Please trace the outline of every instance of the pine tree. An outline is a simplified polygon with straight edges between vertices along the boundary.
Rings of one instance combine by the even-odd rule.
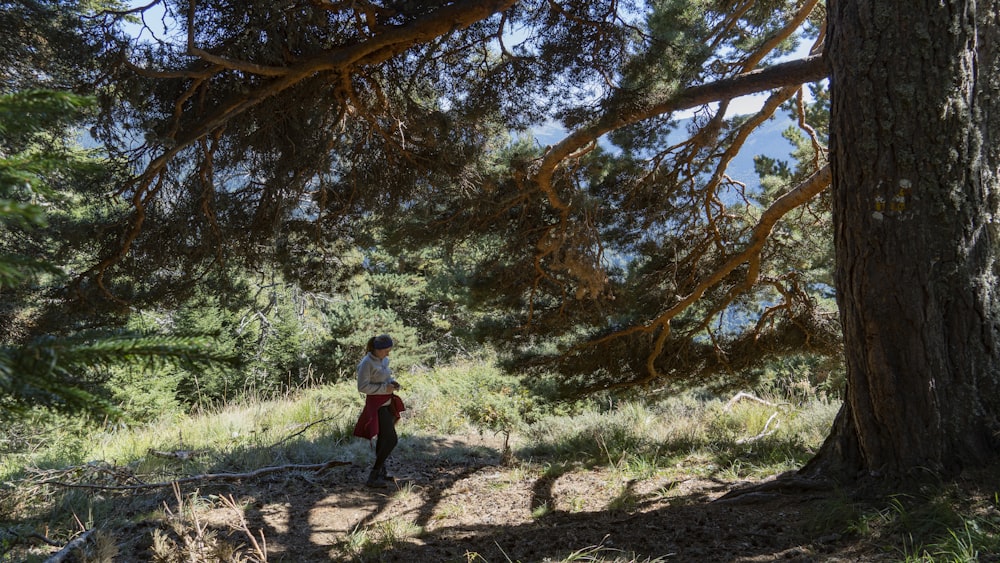
[[[6,305],[4,334],[0,339],[0,415],[16,415],[33,406],[42,406],[69,412],[90,411],[116,415],[119,409],[107,399],[107,391],[101,388],[106,367],[114,365],[144,365],[148,368],[167,362],[198,364],[229,361],[228,355],[214,352],[207,338],[103,331],[65,330],[66,334],[21,337],[34,331],[17,324],[31,314],[31,301],[18,290],[29,283],[42,288],[55,286],[49,278],[62,274],[58,265],[36,255],[11,253],[13,248],[30,249],[30,245],[16,243],[30,240],[33,232],[46,226],[46,205],[57,201],[62,195],[51,185],[60,178],[90,171],[94,165],[89,159],[75,159],[72,153],[61,153],[58,145],[47,142],[50,134],[63,131],[84,115],[83,111],[93,100],[71,94],[38,90],[0,96],[0,229],[8,243],[0,255],[0,282]],[[45,293],[36,289],[27,293],[37,297]]]

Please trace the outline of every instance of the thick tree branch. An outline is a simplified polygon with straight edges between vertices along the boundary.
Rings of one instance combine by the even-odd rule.
[[[770,111],[793,94],[796,86],[828,77],[828,69],[824,59],[818,55],[742,74],[731,78],[689,88],[677,93],[669,98],[629,112],[610,113],[588,126],[578,129],[550,148],[543,156],[534,176],[536,184],[547,197],[551,206],[560,213],[564,224],[569,212],[569,206],[561,200],[553,184],[555,173],[579,152],[594,144],[602,136],[619,128],[661,115],[710,103],[778,88],[782,90],[770,98],[768,103]],[[709,289],[744,262],[750,262],[750,269],[745,287],[755,283],[759,271],[760,251],[775,222],[792,208],[804,202],[829,185],[829,170],[824,168],[777,201],[766,211],[752,234],[750,246],[706,279],[701,281],[693,292],[672,308],[647,325],[632,327],[588,343],[592,345],[639,331],[644,332],[659,331],[647,361],[647,377],[638,382],[629,382],[622,385],[642,384],[659,376],[654,364],[662,352],[670,333],[669,320],[695,302]]]
[[[556,171],[574,152],[594,142],[602,136],[619,128],[654,117],[719,101],[787,86],[799,85],[824,79],[829,75],[828,65],[821,55],[817,55],[780,64],[710,83],[687,88],[666,99],[629,112],[609,114],[590,125],[577,130],[549,149],[542,158],[535,176],[538,186],[548,197],[553,209],[564,209],[565,205],[555,192],[552,181]]]
[[[600,387],[604,390],[643,385],[662,376],[655,367],[655,361],[661,354],[666,341],[670,334],[670,321],[700,299],[703,295],[744,263],[751,263],[745,284],[750,285],[756,282],[759,271],[760,254],[775,225],[786,214],[821,192],[829,186],[832,178],[828,164],[775,201],[761,215],[745,248],[731,257],[721,266],[700,281],[694,289],[667,310],[661,313],[645,325],[632,327],[606,335],[597,340],[586,342],[587,347],[607,342],[637,332],[657,333],[657,338],[646,362],[647,373],[643,378]]]
[[[178,153],[238,115],[293,86],[318,72],[336,72],[349,76],[357,65],[372,65],[380,63],[417,45],[461,28],[467,27],[513,5],[516,0],[470,0],[465,2],[457,2],[407,24],[380,34],[372,39],[313,57],[290,67],[276,79],[266,83],[226,106],[220,107],[189,130],[159,157],[153,160],[147,168],[144,176],[156,175]]]
[[[122,302],[102,284],[106,270],[125,258],[139,234],[145,217],[144,208],[154,181],[163,174],[167,166],[178,154],[204,137],[225,126],[230,120],[319,72],[334,72],[350,77],[362,65],[374,65],[385,61],[413,47],[462,28],[470,26],[512,6],[517,0],[467,0],[456,2],[396,28],[392,28],[365,41],[315,56],[279,72],[272,68],[260,68],[211,56],[205,60],[221,66],[218,71],[228,68],[276,77],[227,105],[219,107],[188,130],[180,131],[171,145],[149,163],[132,185],[135,191],[132,198],[136,212],[123,238],[123,242],[117,252],[103,259],[78,277],[78,283],[95,272],[98,285],[112,301]],[[193,37],[189,35],[188,48],[193,54],[206,55],[204,51],[193,47]],[[199,73],[200,80],[207,78]]]

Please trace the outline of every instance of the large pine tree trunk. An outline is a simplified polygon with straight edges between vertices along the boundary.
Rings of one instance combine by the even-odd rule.
[[[949,475],[996,460],[1000,425],[1000,315],[998,173],[1000,142],[1000,0],[829,0],[828,58],[831,70],[831,164],[833,179],[837,290],[846,348],[847,387],[845,401],[826,444],[803,472],[852,478],[867,475],[907,478],[922,472]]]

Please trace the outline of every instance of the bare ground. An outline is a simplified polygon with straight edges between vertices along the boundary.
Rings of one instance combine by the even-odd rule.
[[[572,558],[605,561],[713,561],[724,562],[801,561],[845,562],[898,560],[896,555],[847,534],[828,512],[843,503],[835,490],[750,495],[720,502],[721,495],[750,484],[725,482],[702,477],[628,479],[615,468],[556,467],[522,461],[506,467],[498,465],[499,453],[476,436],[427,442],[419,456],[399,456],[390,466],[397,479],[396,486],[380,490],[365,487],[366,468],[355,465],[334,468],[322,474],[276,475],[255,482],[223,487],[215,493],[230,494],[243,503],[249,530],[265,539],[268,561],[373,561],[440,562],[451,561],[524,562],[563,561]],[[218,505],[201,514],[201,521],[240,543],[238,512]],[[136,561],[149,560],[149,541],[144,539],[130,546]],[[149,537],[149,529],[131,531]]]

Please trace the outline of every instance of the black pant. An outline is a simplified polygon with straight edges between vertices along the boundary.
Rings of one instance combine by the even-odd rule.
[[[383,406],[378,409],[378,416],[379,430],[376,445],[376,458],[373,470],[375,472],[382,470],[387,459],[397,444],[398,440],[397,434],[395,428],[395,414],[390,406]]]

